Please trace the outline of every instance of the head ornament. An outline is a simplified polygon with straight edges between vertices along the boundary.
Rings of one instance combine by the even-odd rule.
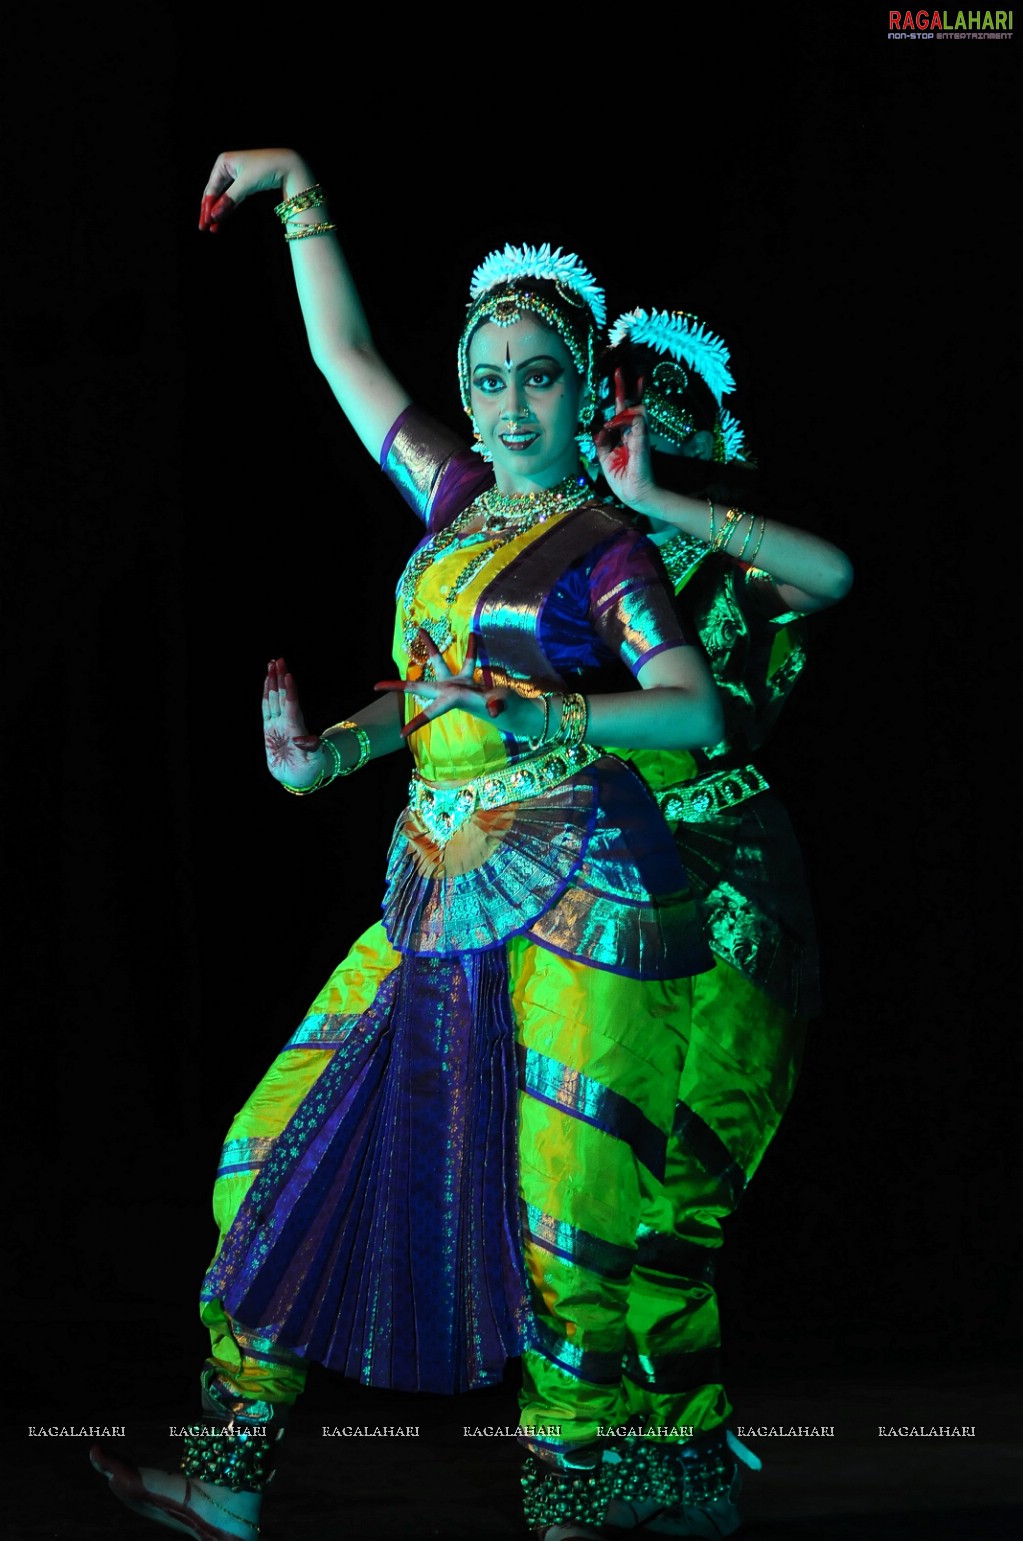
[[[745,459],[744,433],[736,417],[721,405],[722,396],[735,390],[727,345],[691,313],[636,309],[619,316],[608,331],[609,347],[630,346],[660,355],[653,367],[641,370],[647,377],[644,399],[651,428],[677,445],[684,455],[723,463]],[[697,431],[698,421],[706,422],[706,408],[700,410],[695,386],[690,391],[690,374],[698,380],[714,400],[714,416],[709,431]],[[606,384],[603,393],[606,398],[610,389]]]
[[[579,257],[545,243],[539,247],[506,245],[503,250],[491,252],[473,271],[468,309],[458,348],[459,381],[463,405],[471,416],[471,403],[468,352],[470,339],[479,326],[489,321],[499,326],[511,326],[524,314],[533,314],[560,337],[571,357],[581,381],[580,425],[584,430],[591,421],[596,404],[595,381],[596,330],[606,322],[606,295]],[[554,287],[541,291],[534,287],[540,283]]]
[[[606,319],[605,291],[597,284],[595,278],[575,254],[563,252],[560,247],[553,250],[548,242],[539,247],[506,245],[503,250],[490,253],[474,271],[470,288],[470,305],[498,285],[508,284],[520,287],[520,280],[543,279],[569,290],[590,309],[595,327],[602,327]]]
[[[624,342],[646,346],[681,363],[687,364],[700,375],[720,405],[722,396],[735,391],[735,382],[729,367],[730,352],[722,340],[709,331],[697,317],[687,312],[648,311],[637,308],[620,316],[610,328],[609,342],[612,347]]]

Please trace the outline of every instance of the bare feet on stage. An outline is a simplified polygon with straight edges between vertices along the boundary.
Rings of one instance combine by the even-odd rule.
[[[90,1462],[107,1479],[112,1493],[130,1509],[168,1528],[204,1541],[258,1541],[261,1493],[234,1492],[228,1488],[154,1468],[136,1468],[105,1455],[98,1445],[90,1450]]]

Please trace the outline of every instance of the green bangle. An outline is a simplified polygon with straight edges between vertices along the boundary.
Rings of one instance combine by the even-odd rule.
[[[328,752],[331,757],[332,763],[330,769],[321,769],[319,776],[310,786],[303,788],[292,787],[284,783],[280,783],[284,790],[293,795],[302,796],[309,795],[328,786],[336,777],[347,773],[342,766],[340,753],[336,745],[321,736],[320,741],[320,748]]]
[[[371,757],[371,744],[368,732],[358,724],[349,719],[335,724],[323,731],[327,734],[342,730],[353,732],[359,745],[359,755],[354,765],[347,767],[342,767],[340,753],[333,741],[329,739],[320,739],[330,746],[336,758],[336,768],[332,776],[347,776],[361,769]]]
[[[316,781],[307,787],[302,788],[290,786],[286,783],[280,782],[282,789],[292,795],[301,796],[310,795],[322,787],[324,779],[324,774],[322,771]]]

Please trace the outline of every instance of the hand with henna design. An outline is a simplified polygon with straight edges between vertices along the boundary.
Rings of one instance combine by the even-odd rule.
[[[643,381],[639,382],[639,400],[631,405],[626,395],[621,368],[615,370],[615,414],[595,435],[595,445],[603,474],[614,495],[627,507],[635,508],[647,501],[656,486],[651,463],[648,423],[642,400]]]
[[[476,681],[477,642],[475,636],[470,636],[463,667],[453,675],[439,650],[424,630],[420,634],[433,668],[434,679],[383,681],[376,684],[376,690],[400,692],[417,696],[427,704],[402,728],[402,737],[406,739],[419,728],[452,710],[463,710],[478,718],[506,716],[501,729],[517,737],[529,737],[540,726],[540,708],[533,702],[508,689],[496,688],[490,683],[485,669],[481,680]]]
[[[263,713],[264,739],[268,769],[275,780],[288,786],[301,789],[311,787],[326,769],[327,759],[317,735],[308,732],[298,700],[292,676],[287,670],[284,658],[269,661],[263,689]]]

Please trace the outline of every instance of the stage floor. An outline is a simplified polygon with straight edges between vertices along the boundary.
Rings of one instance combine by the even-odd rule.
[[[877,1375],[846,1373],[736,1384],[734,1428],[745,1431],[764,1468],[746,1482],[743,1506],[747,1541],[905,1541],[1017,1541],[1023,1533],[1023,1469],[1018,1378],[1007,1369]],[[510,1437],[482,1432],[516,1424],[514,1386],[451,1399],[369,1391],[319,1374],[295,1413],[265,1510],[263,1541],[476,1541],[486,1537],[526,1541],[518,1510],[519,1451]],[[11,1423],[5,1446],[14,1466],[5,1483],[5,1535],[15,1541],[104,1538],[127,1541],[170,1533],[132,1515],[104,1491],[103,1481],[87,1464],[87,1439],[70,1435],[28,1436],[27,1426]],[[106,1441],[112,1451],[143,1462],[166,1465],[172,1448],[167,1422],[149,1412],[118,1417],[126,1437]],[[372,1437],[324,1431],[397,1427],[418,1429],[418,1435]],[[50,1427],[61,1427],[53,1410],[41,1415]],[[173,1423],[194,1416],[183,1408]],[[963,1433],[929,1434],[943,1428]]]

